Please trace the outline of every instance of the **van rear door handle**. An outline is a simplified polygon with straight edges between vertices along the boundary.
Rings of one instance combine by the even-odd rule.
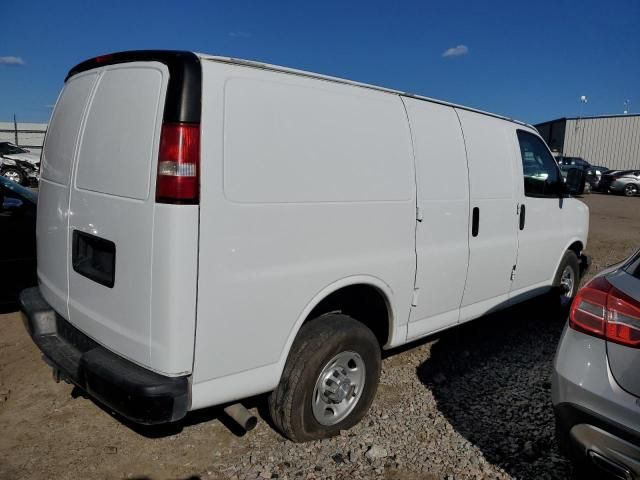
[[[479,210],[478,206],[473,208],[472,219],[472,236],[476,238],[479,232]]]
[[[523,230],[525,225],[525,206],[524,204],[520,206],[519,228],[521,230]]]

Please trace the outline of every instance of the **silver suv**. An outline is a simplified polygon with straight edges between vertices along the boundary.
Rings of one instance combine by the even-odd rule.
[[[552,380],[552,397],[556,421],[556,434],[561,450],[571,458],[582,478],[589,475],[601,479],[603,471],[608,472],[615,478],[640,479],[640,249],[635,254],[626,261],[599,274],[578,292],[571,306],[569,321],[564,330],[556,355]]]

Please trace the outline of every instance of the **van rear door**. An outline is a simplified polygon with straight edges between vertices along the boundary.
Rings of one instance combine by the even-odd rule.
[[[99,75],[94,71],[81,73],[68,80],[56,104],[46,136],[42,157],[42,173],[39,186],[38,212],[36,224],[37,240],[38,275],[41,292],[50,305],[64,317],[68,319],[68,280],[67,259],[69,197],[71,173],[77,142],[86,105]]]
[[[182,164],[185,144],[198,155],[201,87],[199,59],[192,53],[152,51],[119,53],[87,61],[72,69],[55,109],[44,149],[43,179],[39,201],[38,232],[39,277],[43,296],[55,310],[81,331],[115,353],[141,365],[164,374],[182,375],[192,370],[195,322],[198,223],[197,164]],[[158,181],[158,154],[164,150],[162,182]],[[156,195],[156,183],[161,184],[162,198]]]
[[[89,106],[78,148],[74,177],[71,189],[68,241],[69,263],[69,320],[86,334],[128,358],[144,365],[150,365],[150,351],[149,347],[153,225],[155,197],[150,187],[154,155],[158,148],[168,76],[168,67],[157,62],[135,62],[107,66],[102,69]]]

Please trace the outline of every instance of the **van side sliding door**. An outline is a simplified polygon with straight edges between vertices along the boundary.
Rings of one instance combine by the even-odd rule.
[[[469,243],[470,252],[468,273],[461,309],[461,321],[469,320],[485,314],[494,309],[507,306],[517,256],[516,189],[515,162],[510,141],[511,124],[503,120],[471,111],[456,109],[461,121],[467,152],[469,171],[470,198]]]
[[[465,283],[469,253],[468,230],[469,206],[467,161],[461,127],[453,107],[409,98],[403,98],[407,111],[411,128],[416,168],[417,198],[416,253],[417,257],[416,290],[408,330],[408,338],[415,338],[457,323],[459,319],[459,310]]]

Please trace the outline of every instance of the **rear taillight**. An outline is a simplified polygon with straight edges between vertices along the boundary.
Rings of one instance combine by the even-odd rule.
[[[165,123],[162,127],[158,160],[158,169],[156,185],[156,202],[163,203],[194,204],[199,203],[199,174],[200,152],[200,124]]]
[[[614,287],[603,277],[598,277],[590,282],[578,292],[572,304],[569,319],[569,324],[573,329],[617,343],[636,348],[640,347],[640,302],[628,296]]]

